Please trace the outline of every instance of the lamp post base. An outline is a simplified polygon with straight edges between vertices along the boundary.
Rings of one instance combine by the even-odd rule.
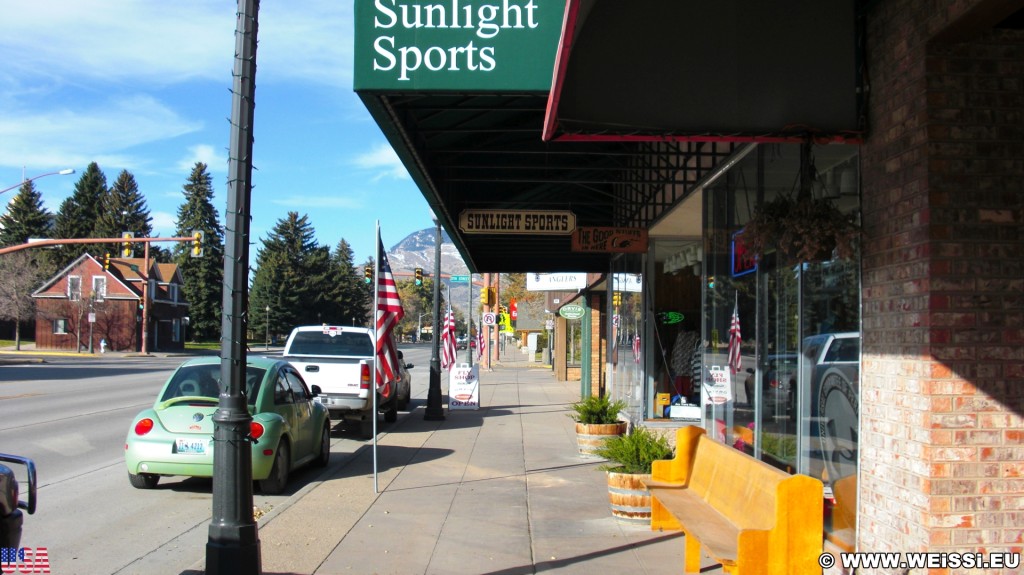
[[[440,378],[440,370],[439,359],[435,365],[435,360],[431,359],[431,363],[427,402],[424,419],[428,421],[443,421],[445,417],[442,405]]]

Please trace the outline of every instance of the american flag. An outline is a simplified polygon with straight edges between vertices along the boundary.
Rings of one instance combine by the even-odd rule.
[[[456,356],[456,335],[455,318],[449,302],[444,319],[441,338],[442,347],[441,368],[447,370],[455,362]]]
[[[729,367],[732,374],[739,372],[742,364],[740,349],[742,339],[741,334],[740,321],[738,313],[738,294],[737,300],[734,306],[729,333],[728,362]]]
[[[636,334],[633,339],[632,348],[635,363],[640,363],[641,357],[641,338],[639,334]]]
[[[404,316],[404,312],[388,260],[381,241],[378,234],[378,262],[379,268],[377,276],[376,346],[376,383],[378,387],[399,380],[397,352],[392,331]],[[384,394],[388,395],[386,386]]]
[[[486,341],[483,332],[482,328],[479,328],[477,332],[477,358],[478,360],[482,357],[486,345]]]

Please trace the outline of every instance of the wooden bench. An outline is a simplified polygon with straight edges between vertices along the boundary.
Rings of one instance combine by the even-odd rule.
[[[730,574],[793,575],[822,572],[817,560],[823,549],[823,486],[819,480],[805,475],[790,475],[735,449],[708,438],[700,427],[687,426],[678,430],[675,459],[654,462],[651,479],[645,482],[651,493],[652,515],[651,530],[682,530],[685,535],[685,573],[699,573],[702,548]]]

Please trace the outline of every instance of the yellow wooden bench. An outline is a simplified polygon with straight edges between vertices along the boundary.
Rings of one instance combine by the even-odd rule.
[[[821,481],[806,475],[789,475],[742,452],[706,437],[703,429],[689,426],[678,430],[675,459],[654,462],[651,479],[645,482],[652,495],[652,530],[682,530],[685,535],[685,573],[699,573],[702,548],[722,566],[725,572],[740,575],[796,575],[822,572],[817,560],[823,548],[823,487]]]

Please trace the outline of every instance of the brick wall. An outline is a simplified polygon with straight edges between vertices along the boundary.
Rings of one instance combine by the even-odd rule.
[[[859,551],[1021,551],[1024,539],[1024,305],[1024,32],[992,29],[955,43],[928,42],[934,34],[984,2],[895,1],[872,3],[867,21],[871,132],[862,149],[863,183],[863,358],[860,438],[861,460],[858,542]]]

